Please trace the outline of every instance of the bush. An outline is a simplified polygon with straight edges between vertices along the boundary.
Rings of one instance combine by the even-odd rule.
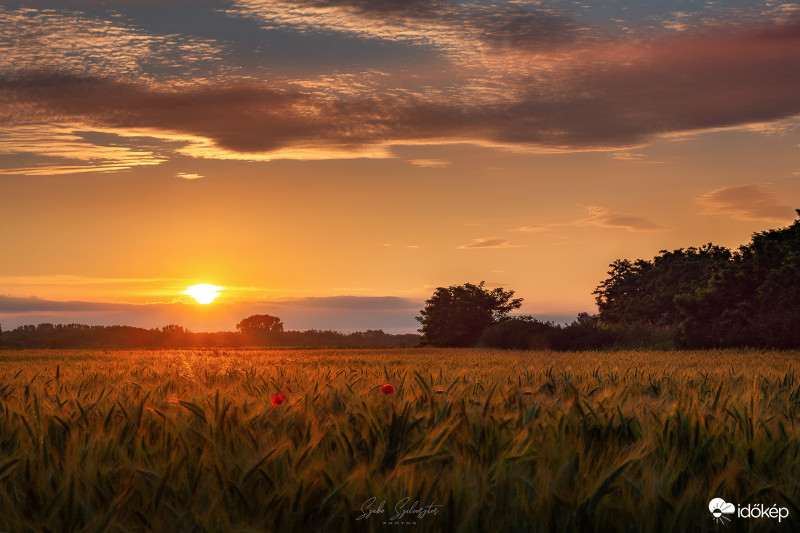
[[[580,318],[567,326],[559,328],[555,331],[552,340],[552,348],[557,350],[564,351],[595,350],[608,348],[615,344],[617,340],[617,336],[613,330],[609,328],[600,326],[594,316],[591,320],[581,320]]]
[[[551,339],[554,331],[558,329],[553,323],[540,321],[528,316],[521,316],[507,319],[492,325],[484,329],[478,342],[478,346],[505,349],[551,349]]]

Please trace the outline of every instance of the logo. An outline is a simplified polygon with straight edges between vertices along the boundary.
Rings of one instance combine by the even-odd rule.
[[[731,519],[724,515],[735,514],[736,508],[734,504],[725,502],[722,498],[714,498],[709,503],[709,510],[713,516],[715,521],[725,523]]]
[[[785,507],[778,507],[776,503],[771,506],[757,503],[747,505],[739,504],[737,513],[737,506],[732,503],[725,502],[722,498],[714,498],[709,503],[708,507],[713,517],[714,521],[725,523],[730,521],[732,517],[755,519],[760,519],[764,518],[777,519],[779,523],[784,519],[789,518],[789,509]]]

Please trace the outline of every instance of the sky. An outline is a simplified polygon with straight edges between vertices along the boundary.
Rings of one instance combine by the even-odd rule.
[[[638,1],[256,0],[0,0],[0,325],[5,329],[40,323],[125,324],[151,328],[177,323],[195,331],[233,330],[240,319],[260,312],[281,316],[287,329],[416,331],[415,317],[436,287],[478,282],[515,291],[525,301],[520,311],[547,320],[568,321],[580,312],[596,312],[593,293],[615,259],[651,258],[664,250],[712,243],[737,248],[756,232],[791,224],[800,195],[800,4],[782,1]],[[182,291],[199,282],[225,287],[213,304],[199,305]]]

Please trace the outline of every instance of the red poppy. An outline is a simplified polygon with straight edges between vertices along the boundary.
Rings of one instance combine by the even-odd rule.
[[[510,396],[509,399],[509,403],[512,404],[516,404],[517,400],[516,396]]]
[[[427,403],[429,402],[429,398],[427,394],[419,394],[418,396],[418,400],[423,403]]]
[[[278,406],[282,404],[285,400],[285,396],[282,392],[275,394],[272,398],[272,405],[274,406]]]
[[[380,389],[383,394],[392,394],[395,392],[395,388],[390,384],[384,384]]]

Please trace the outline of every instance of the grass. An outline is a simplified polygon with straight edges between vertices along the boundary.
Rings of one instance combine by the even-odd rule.
[[[0,352],[0,531],[415,531],[795,531],[800,525],[800,382],[797,353],[748,351],[566,353],[420,349],[416,350],[50,351]],[[714,496],[733,503],[785,507],[791,515],[785,519],[733,517],[727,526],[714,521],[707,505]],[[283,391],[287,402],[273,407],[271,397]],[[397,392],[385,396],[379,387],[390,382]],[[411,512],[392,520],[396,506]]]

